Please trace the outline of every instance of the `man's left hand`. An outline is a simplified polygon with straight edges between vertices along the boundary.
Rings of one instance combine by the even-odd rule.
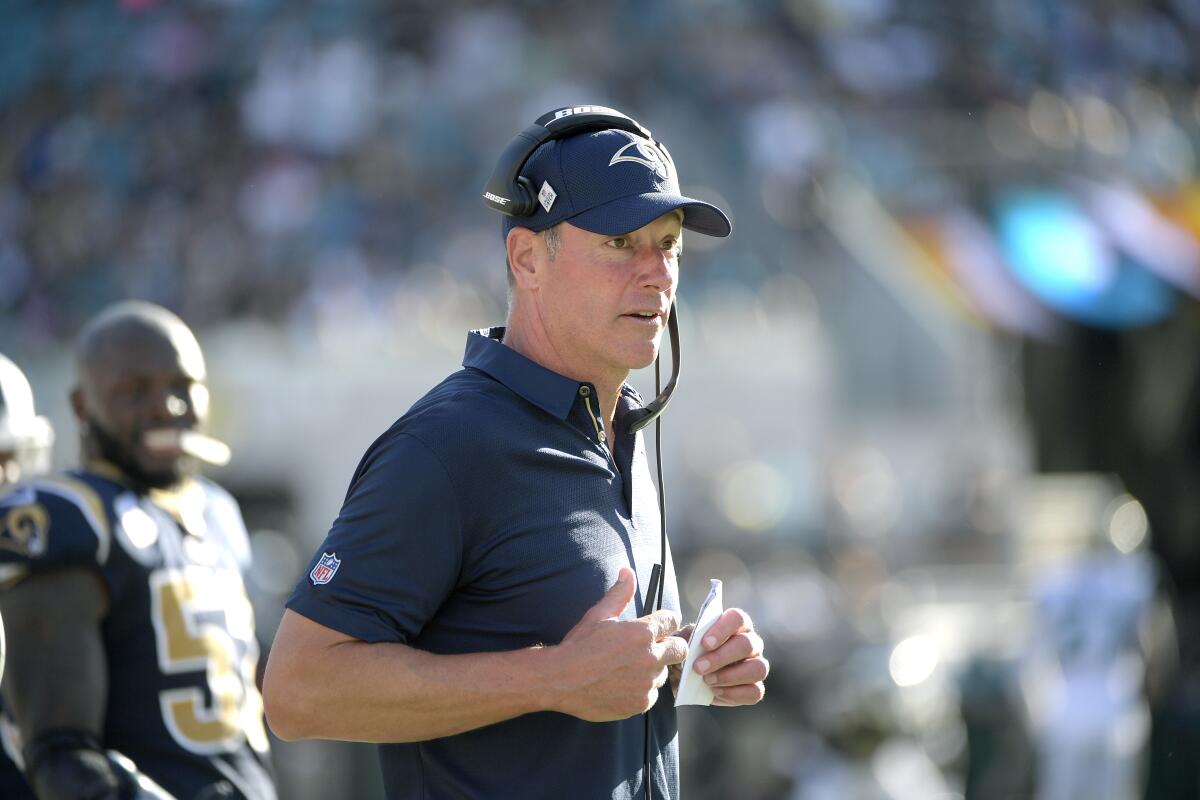
[[[714,698],[713,705],[722,706],[752,705],[761,701],[765,693],[764,682],[769,672],[769,662],[763,656],[763,641],[754,628],[751,618],[742,609],[732,608],[725,611],[708,629],[702,643],[702,651],[694,663],[695,670],[713,690]],[[678,668],[673,668],[671,677],[672,689],[678,690]],[[691,625],[680,633],[689,640],[693,630]]]

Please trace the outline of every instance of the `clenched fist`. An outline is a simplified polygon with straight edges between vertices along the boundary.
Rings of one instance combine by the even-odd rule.
[[[619,616],[633,598],[636,585],[631,568],[622,567],[615,584],[601,600],[588,610],[555,649],[556,667],[549,681],[553,709],[590,721],[613,721],[643,713],[657,702],[659,690],[668,680],[668,667],[683,662],[687,654],[687,641],[673,635],[679,628],[679,619],[674,611],[661,610],[634,620],[620,620]]]

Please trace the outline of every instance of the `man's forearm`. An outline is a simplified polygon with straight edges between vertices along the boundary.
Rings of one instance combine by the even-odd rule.
[[[675,612],[659,611],[638,619],[623,620],[618,617],[632,600],[636,584],[632,570],[622,566],[617,581],[557,645],[494,653],[436,655],[395,643],[367,643],[327,627],[289,609],[283,616],[269,657],[264,686],[267,719],[273,730],[284,739],[317,738],[380,742],[420,741],[452,735],[538,711],[553,710],[596,723],[624,719],[652,708],[667,677],[667,667],[685,660],[688,645],[673,634],[679,627]]]
[[[367,643],[355,640],[313,642],[310,638],[325,639],[327,629],[317,630],[311,621],[289,611],[282,623],[268,661],[264,689],[268,722],[277,735],[285,739],[319,738],[374,742],[409,742],[448,736],[547,708],[547,689],[540,678],[553,656],[547,648],[531,648],[509,652],[456,655],[437,655],[394,643]]]

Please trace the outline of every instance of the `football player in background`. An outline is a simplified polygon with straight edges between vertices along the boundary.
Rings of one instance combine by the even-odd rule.
[[[23,372],[9,359],[0,353],[0,494],[23,476],[31,476],[44,472],[49,468],[50,450],[53,443],[53,430],[47,419],[36,414],[31,387]],[[0,748],[0,796],[6,800],[31,800],[33,794],[12,757],[6,752],[10,737],[5,736],[4,726],[8,723],[0,696],[0,740],[5,746]],[[0,677],[2,677],[6,650],[3,623],[0,619]]]
[[[0,607],[8,627],[10,658],[1,689],[15,719],[24,771],[39,800],[66,798],[146,798],[275,800],[260,698],[254,680],[258,649],[242,577],[249,561],[248,539],[236,501],[217,485],[194,474],[195,458],[220,463],[228,448],[200,433],[208,405],[204,359],[194,335],[174,313],[148,303],[126,302],[110,307],[86,326],[77,343],[77,384],[70,397],[81,435],[83,466],[58,475],[23,481],[0,496]]]

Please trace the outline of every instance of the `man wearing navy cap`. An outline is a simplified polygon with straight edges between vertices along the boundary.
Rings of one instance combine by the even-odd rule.
[[[285,740],[310,737],[377,742],[388,798],[679,797],[676,715],[671,691],[659,692],[686,657],[687,642],[680,633],[678,591],[668,553],[660,609],[653,612],[649,575],[660,558],[660,513],[641,435],[629,422],[643,411],[641,398],[625,382],[629,373],[655,361],[673,303],[684,228],[715,236],[730,234],[728,218],[715,206],[681,195],[670,155],[633,123],[631,129],[602,128],[554,138],[536,128],[531,151],[512,162],[524,195],[490,187],[485,200],[503,212],[511,295],[507,326],[470,332],[462,367],[421,399],[368,449],[351,481],[343,508],[290,599],[270,654],[264,689],[269,724]],[[760,640],[745,612],[730,608],[708,631],[696,670],[714,690],[715,705],[758,703],[768,669]],[[546,131],[573,110],[563,109],[544,117]],[[651,710],[648,741],[642,713]]]

